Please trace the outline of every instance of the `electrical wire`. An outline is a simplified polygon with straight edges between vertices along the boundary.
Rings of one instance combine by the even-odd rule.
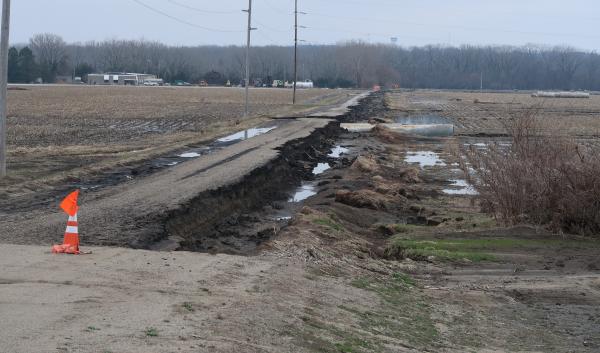
[[[476,27],[456,25],[433,24],[414,22],[401,21],[364,17],[353,17],[333,15],[314,12],[310,12],[311,16],[333,19],[339,19],[357,22],[357,21],[375,23],[388,23],[398,25],[408,25],[432,28],[438,27],[439,28],[443,28],[456,29],[468,31],[484,31],[489,32],[510,33],[530,35],[549,36],[554,37],[558,36],[567,37],[576,37],[581,38],[583,37],[597,39],[599,36],[574,33],[558,33],[546,32],[526,31],[503,29],[497,29],[481,27]]]
[[[400,38],[404,37],[405,38],[423,39],[432,40],[441,40],[440,38],[428,37],[421,36],[403,35],[393,34],[389,33],[373,32],[364,32],[339,29],[341,30],[335,29],[323,28],[319,27],[309,26],[304,29],[309,31],[328,32],[332,32],[354,34],[366,36],[372,36],[390,38],[395,37]]]
[[[167,13],[163,11],[153,7],[145,3],[140,0],[132,0],[132,1],[145,8],[156,13],[180,23],[196,28],[212,32],[229,33],[241,33],[245,31],[239,30],[228,30],[212,28],[203,26],[193,23],[187,21],[174,16]]]
[[[228,11],[218,11],[208,10],[202,9],[184,4],[174,0],[167,0],[168,2],[180,7],[190,10],[202,13],[213,14],[237,14],[241,11],[232,11],[234,10]]]
[[[269,0],[264,0],[264,2],[267,6],[269,8],[275,12],[282,14],[289,15],[293,15],[293,11],[289,12],[281,9],[281,8],[278,7],[273,5]]]
[[[253,20],[252,21],[263,28],[265,28],[272,32],[287,33],[289,33],[293,31],[294,30],[293,27],[291,27],[285,30],[279,29],[266,25],[263,23],[253,18]]]

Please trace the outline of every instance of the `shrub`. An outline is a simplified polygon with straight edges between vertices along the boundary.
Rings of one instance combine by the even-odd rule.
[[[461,166],[467,177],[479,192],[483,210],[488,212],[507,225],[529,223],[546,226],[553,231],[561,231],[580,234],[600,234],[600,157],[592,151],[560,133],[557,128],[548,126],[539,116],[539,109],[532,108],[508,115],[508,119],[503,119],[507,131],[512,140],[510,146],[493,144],[483,149],[472,146],[462,152]]]

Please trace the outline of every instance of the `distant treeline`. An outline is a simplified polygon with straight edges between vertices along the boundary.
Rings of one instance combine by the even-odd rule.
[[[485,89],[527,89],[600,90],[600,55],[594,52],[585,52],[566,47],[543,47],[473,46],[451,47],[442,46],[406,47],[360,42],[347,42],[334,45],[302,45],[299,50],[299,80],[311,79],[319,87],[370,87],[376,84],[386,86],[396,85],[406,88],[479,89],[482,81]],[[245,48],[238,46],[214,46],[176,47],[143,40],[109,40],[98,42],[67,44],[58,36],[51,34],[41,34],[33,37],[28,45],[11,49],[9,74],[12,82],[30,82],[39,77],[46,83],[76,76],[84,78],[88,73],[119,72],[155,73],[167,82],[179,80],[195,83],[204,80],[210,84],[239,83],[244,77]],[[253,80],[270,82],[275,79],[293,81],[293,47],[266,46],[251,48],[251,71]]]

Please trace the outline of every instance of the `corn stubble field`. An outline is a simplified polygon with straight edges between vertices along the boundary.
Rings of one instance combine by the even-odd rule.
[[[229,132],[251,127],[275,115],[296,115],[348,98],[348,91],[334,90],[298,90],[298,106],[291,107],[291,90],[275,89],[251,89],[250,117],[243,120],[244,106],[244,90],[236,88],[119,87],[63,86],[27,86],[9,90],[8,147],[8,161],[9,177],[0,183],[4,188],[3,195],[37,190],[53,183],[75,178],[164,154],[190,144],[206,141]]]
[[[590,99],[549,99],[532,97],[530,92],[491,93],[440,91],[425,91],[403,92],[396,91],[386,95],[386,104],[393,110],[402,112],[409,115],[413,115],[423,112],[430,114],[436,114],[452,119],[456,126],[456,134],[491,136],[506,133],[503,120],[527,110],[534,109],[538,110],[540,117],[562,135],[574,136],[584,139],[600,136],[600,96],[592,95]],[[593,141],[586,141],[593,144]]]

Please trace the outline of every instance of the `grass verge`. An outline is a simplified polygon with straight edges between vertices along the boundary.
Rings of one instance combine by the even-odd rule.
[[[436,345],[439,334],[431,317],[431,308],[419,291],[416,282],[408,275],[401,273],[395,273],[387,278],[374,278],[370,276],[359,277],[351,281],[350,285],[356,288],[375,293],[380,300],[373,303],[367,307],[346,303],[338,306],[339,312],[336,317],[345,319],[332,322],[329,317],[320,315],[316,308],[305,308],[305,315],[301,317],[303,324],[301,329],[288,330],[289,334],[294,336],[300,346],[316,352],[343,352],[356,353],[389,351],[389,347],[413,347],[418,350],[429,349]]]
[[[426,260],[432,256],[438,260],[457,261],[468,260],[473,262],[490,261],[496,261],[499,259],[493,253],[494,251],[511,249],[522,250],[545,248],[549,247],[564,248],[577,248],[600,247],[600,243],[592,241],[584,241],[553,239],[519,239],[515,238],[463,239],[425,239],[421,240],[407,239],[401,236],[397,236],[392,238],[386,250],[386,256],[392,258],[409,258],[415,260]]]

